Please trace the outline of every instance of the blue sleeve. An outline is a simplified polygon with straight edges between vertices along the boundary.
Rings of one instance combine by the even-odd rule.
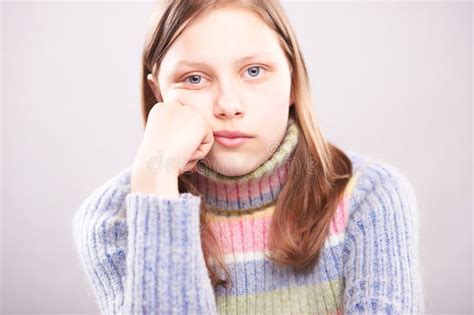
[[[363,176],[358,193],[363,196],[349,215],[348,223],[345,234],[343,253],[345,287],[344,292],[344,314],[419,314],[424,312],[424,300],[418,254],[418,208],[412,184],[399,171],[386,173],[387,169],[377,168],[369,171],[367,176]]]
[[[74,216],[73,225],[74,237],[78,255],[96,298],[101,314],[145,314],[168,313],[191,314],[199,313],[216,314],[215,296],[205,264],[201,245],[199,217],[200,198],[189,193],[181,193],[177,199],[169,199],[153,194],[131,193],[129,186],[110,182],[95,190],[80,206]]]

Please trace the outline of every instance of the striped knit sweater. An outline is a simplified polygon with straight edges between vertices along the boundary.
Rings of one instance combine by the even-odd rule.
[[[246,176],[230,177],[219,174],[201,164],[197,172],[187,176],[193,180],[201,193],[201,197],[182,192],[177,199],[169,199],[153,194],[131,193],[130,186],[131,165],[97,188],[84,200],[75,213],[73,221],[73,233],[78,255],[102,314],[380,314],[418,314],[424,312],[424,300],[418,256],[418,210],[413,187],[410,181],[392,165],[350,151],[346,151],[353,164],[353,175],[340,201],[329,231],[319,263],[309,273],[299,274],[288,267],[279,267],[265,256],[269,254],[268,237],[275,202],[287,178],[288,166],[298,140],[298,128],[291,118],[281,144],[271,158]],[[225,260],[233,279],[231,288],[212,288],[205,264],[199,230],[199,208],[201,202],[206,202],[212,210],[210,226],[221,243],[225,254]]]

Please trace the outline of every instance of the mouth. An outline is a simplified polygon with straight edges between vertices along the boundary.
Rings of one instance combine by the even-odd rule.
[[[214,140],[222,146],[228,148],[236,148],[244,144],[249,141],[252,137],[252,136],[243,132],[239,130],[220,130],[214,132]]]
[[[225,147],[230,148],[235,148],[240,146],[244,144],[250,140],[252,138],[248,137],[229,137],[219,136],[215,136],[214,138],[216,142]]]

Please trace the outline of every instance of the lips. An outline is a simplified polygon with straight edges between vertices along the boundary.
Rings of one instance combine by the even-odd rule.
[[[251,136],[242,132],[238,131],[220,130],[222,131],[218,131],[214,132],[214,136],[217,137],[236,138],[240,137],[244,138],[248,138],[251,137]]]
[[[222,130],[220,131],[214,132],[214,137],[216,142],[225,147],[231,148],[235,148],[242,145],[250,140],[252,137],[249,135],[239,131],[234,131]]]

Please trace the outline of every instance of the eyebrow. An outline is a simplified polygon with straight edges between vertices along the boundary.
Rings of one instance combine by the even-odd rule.
[[[270,53],[265,53],[261,52],[254,54],[250,55],[240,58],[234,62],[237,64],[247,61],[259,58],[272,56],[272,54]],[[204,67],[208,66],[207,64],[203,62],[181,60],[176,63],[176,66],[182,65],[186,65],[192,67]]]

